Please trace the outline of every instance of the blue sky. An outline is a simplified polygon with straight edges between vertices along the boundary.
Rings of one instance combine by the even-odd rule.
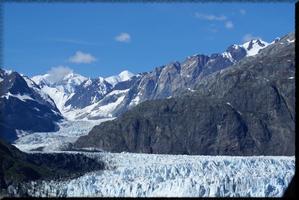
[[[51,69],[61,65],[70,68],[75,72],[89,77],[108,76],[116,74],[126,69],[134,73],[149,71],[156,67],[175,61],[183,61],[187,56],[200,53],[209,54],[224,51],[230,44],[241,44],[247,39],[259,37],[268,42],[295,30],[294,20],[295,10],[293,3],[179,3],[62,3],[4,3],[4,54],[3,58],[4,68],[11,69],[29,76],[45,73]]]

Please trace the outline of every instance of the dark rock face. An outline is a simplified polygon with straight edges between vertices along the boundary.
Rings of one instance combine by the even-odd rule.
[[[104,164],[100,161],[96,161],[81,154],[67,154],[59,153],[47,154],[35,153],[27,154],[18,150],[17,148],[4,142],[5,141],[0,140],[0,159],[1,163],[0,174],[0,194],[9,195],[9,193],[7,190],[10,185],[14,187],[17,194],[10,194],[16,196],[26,196],[27,189],[26,185],[29,181],[38,180],[44,180],[67,179],[76,177],[81,175],[87,172],[96,170],[100,170],[104,168]]]
[[[196,91],[190,92],[184,97],[163,100],[147,101],[138,105],[115,120],[106,122],[94,127],[88,135],[80,137],[73,146],[77,148],[90,147],[100,148],[107,151],[118,152],[126,151],[131,152],[178,154],[223,155],[295,155],[295,84],[294,80],[295,68],[294,57],[295,59],[294,43],[288,42],[294,39],[294,34],[290,34],[264,49],[257,56],[245,58],[231,67],[209,75],[201,80],[195,87]],[[174,74],[180,69],[178,67],[172,66]]]
[[[123,103],[115,109],[113,116],[119,116],[119,115],[135,106],[137,104],[132,104],[132,100],[138,98],[140,102],[157,99],[163,99],[171,97],[180,96],[187,89],[191,90],[205,77],[212,73],[229,67],[246,57],[247,53],[244,47],[237,45],[230,45],[224,53],[216,53],[209,56],[200,54],[187,57],[183,62],[173,62],[163,66],[157,67],[152,72],[145,73],[138,77],[139,80],[135,82],[135,84],[131,86],[130,91],[126,96]],[[265,45],[260,42],[261,46]]]
[[[0,133],[1,131],[0,137],[10,142],[16,139],[16,129],[20,130],[31,131],[54,131],[58,129],[56,123],[63,118],[52,99],[47,95],[43,94],[40,90],[39,86],[35,85],[29,78],[23,77],[16,72],[6,73],[4,70],[0,69],[0,77],[2,81],[0,83],[1,90],[0,93]]]

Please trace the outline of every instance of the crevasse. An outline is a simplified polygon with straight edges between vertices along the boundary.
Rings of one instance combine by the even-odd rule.
[[[238,196],[249,197],[281,197],[293,177],[295,169],[295,157],[281,157],[277,156],[273,157],[269,156],[265,157],[261,156],[245,157],[217,156],[198,156],[176,155],[159,155],[124,153],[86,153],[87,156],[102,160],[106,163],[106,170],[88,173],[78,178],[66,181],[52,181],[48,182],[44,181],[40,184],[31,183],[31,187],[28,190],[29,195],[36,196],[84,197],[192,197],[234,197]]]

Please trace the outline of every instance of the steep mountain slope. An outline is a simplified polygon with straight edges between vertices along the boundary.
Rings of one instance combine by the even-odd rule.
[[[17,196],[19,195],[23,197],[28,193],[25,183],[30,181],[37,180],[52,180],[73,178],[81,175],[89,171],[99,170],[104,168],[104,164],[99,161],[95,161],[92,159],[80,154],[65,154],[61,153],[47,154],[27,154],[20,151],[15,147],[6,143],[0,139],[0,159],[1,163],[0,172],[0,194],[5,195],[8,193],[11,195]],[[10,187],[14,188],[11,192]]]
[[[295,109],[295,86],[294,79],[295,67],[294,34],[289,34],[277,42],[268,46],[255,56],[250,56],[237,63],[233,66],[210,75],[200,81],[195,87],[196,91],[192,90],[187,96],[177,98],[144,102],[112,121],[106,122],[94,127],[87,136],[80,137],[75,144],[76,148],[89,147],[96,147],[107,151],[118,152],[126,151],[131,152],[178,154],[225,155],[294,155],[295,149],[295,123],[294,119]]]
[[[116,107],[113,112],[113,116],[118,116],[138,104],[147,100],[162,99],[181,95],[182,91],[188,90],[192,90],[197,83],[206,76],[216,71],[229,67],[247,56],[254,56],[262,49],[266,47],[269,44],[261,40],[252,40],[242,45],[230,45],[225,52],[213,54],[209,56],[200,54],[187,57],[183,62],[173,62],[163,66],[155,68],[153,71],[147,73],[139,74],[139,76],[124,98],[121,104]]]
[[[59,110],[63,113],[63,110],[65,106],[65,104],[70,97],[75,94],[75,90],[77,86],[79,86],[82,82],[87,81],[87,78],[78,74],[76,74],[70,71],[70,72],[65,75],[65,76],[57,78],[55,78],[55,74],[50,74],[50,73],[42,75],[40,75],[32,77],[32,80],[38,85],[39,85],[43,92],[49,95],[53,99]]]
[[[231,45],[225,52],[213,54],[209,56],[200,54],[191,56],[182,62],[175,62],[156,68],[153,71],[146,73],[135,75],[128,71],[123,71],[118,75],[105,78],[100,77],[93,79],[88,79],[77,74],[70,73],[61,81],[53,83],[49,82],[49,74],[33,77],[34,81],[39,84],[43,91],[50,95],[54,100],[62,114],[67,118],[72,120],[85,119],[95,119],[111,117],[116,117],[143,101],[155,99],[161,99],[173,96],[180,95],[182,91],[187,89],[192,90],[197,83],[204,77],[214,72],[228,67],[239,61],[245,57],[256,55],[260,49],[264,48],[269,44],[261,40],[253,40],[241,45]],[[70,84],[72,82],[77,84]],[[72,81],[74,79],[77,81]]]
[[[37,85],[27,77],[21,75],[16,72],[12,72],[0,69],[0,79],[1,77],[0,85],[1,89],[0,94],[0,113],[1,117],[0,122],[0,126],[1,132],[0,137],[8,141],[12,141],[16,139],[18,134],[24,131],[34,132],[43,131],[54,131],[58,129],[56,123],[63,118],[52,99],[46,94],[42,92],[38,85]]]
[[[93,79],[84,77],[78,74],[71,72],[60,80],[50,81],[49,82],[50,74],[36,76],[32,78],[42,89],[46,93],[52,97],[62,114],[69,120],[88,119],[95,119],[111,117],[114,109],[122,100],[128,89],[131,85],[132,79],[136,78],[133,74],[127,71],[122,71],[119,75],[106,78],[99,77]]]

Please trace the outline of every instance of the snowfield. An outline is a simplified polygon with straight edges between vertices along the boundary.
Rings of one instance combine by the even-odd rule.
[[[236,197],[240,196],[247,197],[281,197],[294,174],[295,168],[295,157],[265,157],[261,156],[251,157],[208,156],[167,155],[124,153],[85,153],[87,156],[102,160],[106,163],[107,170],[91,172],[72,180],[59,182],[55,181],[48,182],[44,181],[40,184],[32,182],[31,187],[28,191],[29,195],[35,196],[83,197]]]

